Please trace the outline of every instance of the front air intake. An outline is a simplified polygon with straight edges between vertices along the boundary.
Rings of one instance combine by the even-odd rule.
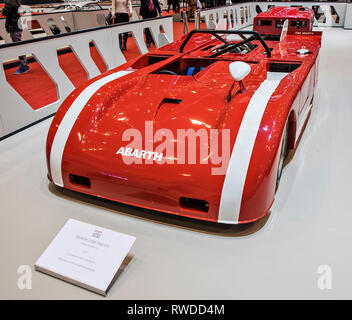
[[[71,183],[75,185],[86,187],[86,188],[90,188],[91,184],[90,179],[86,177],[73,174],[70,174],[69,177]]]
[[[196,211],[207,212],[209,211],[209,204],[208,202],[204,200],[181,197],[180,200],[180,207],[184,209]]]
[[[292,72],[301,66],[301,62],[287,62],[283,61],[285,62],[270,62],[269,65],[269,71],[272,72],[288,73]]]
[[[168,98],[164,98],[162,102],[163,103],[176,104],[180,104],[182,101],[182,99]]]

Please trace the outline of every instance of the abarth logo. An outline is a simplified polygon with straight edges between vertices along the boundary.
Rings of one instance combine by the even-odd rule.
[[[130,148],[120,147],[120,148],[116,153],[116,155],[120,154],[123,156],[127,156],[157,161],[161,161],[163,157],[163,153],[154,152],[150,151],[143,150]]]
[[[100,238],[101,234],[102,236],[102,231],[98,230],[94,230],[94,231],[91,236],[96,238]]]

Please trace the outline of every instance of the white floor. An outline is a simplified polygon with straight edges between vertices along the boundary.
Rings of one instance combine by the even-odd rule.
[[[0,142],[0,272],[0,298],[59,299],[100,299],[100,296],[67,283],[34,271],[31,290],[20,290],[17,285],[19,265],[33,266],[36,260],[69,217],[136,236],[136,241],[131,251],[133,257],[112,288],[107,298],[116,299],[198,299],[297,298],[352,298],[352,211],[351,207],[352,155],[351,147],[352,127],[352,32],[339,29],[325,29],[323,39],[320,63],[319,85],[315,100],[315,106],[299,147],[292,161],[285,167],[279,190],[270,215],[251,226],[223,226],[192,221],[164,214],[158,214],[56,190],[48,182],[46,177],[45,142],[50,119]],[[331,270],[332,288],[323,290],[319,288],[319,277],[328,275],[325,270]],[[321,271],[319,266],[329,266]]]

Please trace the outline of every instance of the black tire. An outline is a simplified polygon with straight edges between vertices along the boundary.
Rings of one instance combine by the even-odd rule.
[[[276,184],[276,190],[274,191],[277,191],[281,177],[283,169],[285,159],[286,159],[288,152],[288,134],[289,122],[287,121],[284,129],[281,143],[280,152],[280,156],[278,166]]]

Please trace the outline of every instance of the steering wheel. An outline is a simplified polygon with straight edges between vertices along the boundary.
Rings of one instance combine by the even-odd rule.
[[[178,75],[174,72],[169,70],[164,69],[159,71],[158,70],[157,74],[163,74]]]

